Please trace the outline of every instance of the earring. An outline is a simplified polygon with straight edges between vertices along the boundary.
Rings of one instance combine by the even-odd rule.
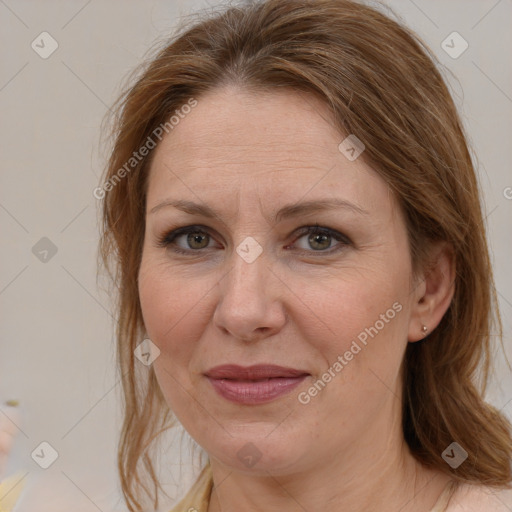
[[[422,332],[424,336],[426,336],[428,329],[426,325],[423,325],[422,328]]]

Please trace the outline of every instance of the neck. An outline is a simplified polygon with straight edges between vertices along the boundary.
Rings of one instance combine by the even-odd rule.
[[[278,476],[269,472],[265,475],[251,475],[234,471],[217,460],[211,460],[214,487],[208,512],[233,512],[241,510],[249,512],[303,512],[307,510],[326,510],[350,512],[360,512],[377,509],[381,512],[429,512],[451,478],[438,471],[426,469],[413,458],[402,436],[400,424],[387,425],[388,429],[382,430],[383,424],[376,420],[358,439],[339,453],[321,461],[305,470]],[[383,431],[393,433],[383,438]]]

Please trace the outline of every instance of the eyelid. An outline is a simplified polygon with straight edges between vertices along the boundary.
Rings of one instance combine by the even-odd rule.
[[[211,234],[211,229],[205,226],[199,225],[189,225],[176,228],[172,228],[166,231],[163,235],[158,238],[157,242],[157,246],[162,248],[166,248],[171,245],[173,245],[173,243],[177,238],[181,236],[186,235],[192,232],[203,232],[208,234],[210,238],[215,239]],[[178,250],[172,249],[176,252],[187,253],[200,252],[203,250],[185,250],[178,248]]]
[[[318,233],[324,233],[329,234],[333,238],[338,241],[344,243],[348,245],[352,243],[351,239],[346,235],[332,228],[322,226],[317,223],[312,225],[304,226],[296,230],[297,234],[294,242],[299,238],[307,234]],[[327,251],[317,251],[320,252],[329,252]]]
[[[192,232],[201,232],[205,233],[215,241],[215,237],[211,234],[212,229],[206,226],[200,225],[189,225],[167,230],[157,241],[157,247],[162,248],[168,248],[173,245],[172,251],[183,254],[190,255],[199,255],[209,248],[197,249],[183,249],[177,246],[174,242],[178,237],[186,235]],[[350,238],[346,235],[332,228],[326,226],[322,226],[317,223],[315,224],[302,226],[294,230],[292,244],[307,234],[324,233],[329,235],[343,247],[353,244]],[[332,254],[341,250],[341,247],[318,251],[299,249],[296,251],[305,254],[313,254],[324,255]]]

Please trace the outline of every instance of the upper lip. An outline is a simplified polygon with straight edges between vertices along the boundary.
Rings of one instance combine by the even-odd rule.
[[[204,374],[210,378],[219,379],[246,380],[258,380],[270,378],[286,377],[291,378],[310,374],[307,371],[281,366],[266,364],[255,365],[246,367],[232,364],[227,364],[212,368]]]

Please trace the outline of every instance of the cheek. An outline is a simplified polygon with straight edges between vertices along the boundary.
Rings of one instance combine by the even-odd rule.
[[[322,285],[306,286],[297,293],[309,307],[307,315],[297,318],[302,334],[321,356],[324,366],[323,371],[332,366],[340,355],[347,363],[341,371],[345,376],[340,380],[360,383],[372,376],[372,370],[381,375],[386,382],[392,382],[399,368],[406,344],[408,321],[407,307],[408,289],[407,272],[399,272],[396,267],[374,265],[355,271],[348,271],[330,280],[318,280]]]
[[[335,279],[327,286],[328,281],[322,281],[324,286],[309,286],[309,294],[304,290],[303,299],[311,308],[310,312],[300,320],[299,330],[308,342],[319,363],[317,373],[299,398],[304,407],[301,413],[315,419],[316,424],[322,425],[323,435],[339,440],[358,432],[362,432],[377,417],[380,410],[400,393],[400,369],[407,338],[407,284],[401,274],[372,265],[361,272],[346,272]]]
[[[194,393],[195,381],[191,371],[197,350],[197,342],[205,328],[204,323],[208,321],[208,314],[204,311],[209,287],[204,284],[204,280],[196,280],[170,269],[169,266],[148,258],[142,262],[139,278],[139,292],[142,312],[147,335],[160,351],[160,355],[153,363],[153,368],[162,393],[171,410],[186,424],[189,417],[200,418],[200,412],[194,409],[195,402],[190,400]]]
[[[185,272],[178,273],[167,265],[153,261],[149,258],[143,260],[139,277],[139,292],[144,324],[149,338],[157,345],[162,353],[156,362],[179,369],[185,367],[194,350],[194,340],[198,339],[208,318],[204,310],[210,285],[205,284],[204,280],[195,280],[187,277]]]

